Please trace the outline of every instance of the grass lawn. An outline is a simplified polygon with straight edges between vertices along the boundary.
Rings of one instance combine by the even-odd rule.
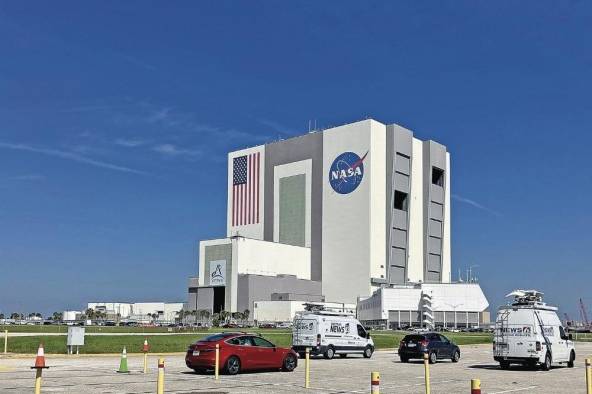
[[[109,353],[119,353],[125,345],[128,353],[140,353],[145,336],[131,335],[106,336],[85,336],[85,345],[80,348],[80,352],[86,354]],[[27,353],[34,354],[37,350],[39,343],[44,342],[45,353],[66,353],[66,336],[40,336],[12,337],[8,339],[8,351],[12,353]],[[184,352],[190,343],[208,334],[207,332],[200,332],[193,335],[180,335],[176,334],[155,336],[145,335],[148,339],[153,353],[176,352]],[[399,342],[406,333],[401,332],[375,331],[371,333],[377,349],[385,349],[398,347]],[[448,337],[459,345],[468,344],[491,343],[493,336],[486,334],[448,333]],[[291,343],[291,332],[284,330],[247,330],[251,332],[256,332],[279,346],[289,347]],[[219,332],[224,330],[212,329],[212,332]]]

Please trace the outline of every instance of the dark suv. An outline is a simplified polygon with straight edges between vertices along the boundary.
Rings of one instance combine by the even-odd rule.
[[[411,359],[422,359],[427,352],[429,361],[432,365],[439,359],[450,359],[454,362],[458,362],[460,358],[460,348],[443,335],[436,333],[426,333],[424,334],[414,334],[406,335],[400,343],[398,352],[401,362],[407,362]]]

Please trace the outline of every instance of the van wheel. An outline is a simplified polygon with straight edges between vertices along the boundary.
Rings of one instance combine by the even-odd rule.
[[[567,364],[568,368],[573,368],[574,366],[575,356],[575,352],[572,350],[570,354],[570,358]]]
[[[324,358],[330,360],[334,358],[335,352],[333,346],[329,346],[325,352],[324,354]]]
[[[372,354],[373,354],[373,350],[371,346],[366,346],[366,347],[363,354],[364,358],[371,358]]]
[[[545,361],[544,362],[541,366],[542,370],[547,371],[548,371],[551,369],[551,365],[552,361],[551,356],[548,352],[545,357]]]
[[[431,352],[429,355],[429,363],[431,364],[435,364],[437,361],[437,356],[436,352]]]

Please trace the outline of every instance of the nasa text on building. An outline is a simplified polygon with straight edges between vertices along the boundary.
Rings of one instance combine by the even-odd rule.
[[[451,284],[450,215],[450,155],[442,144],[415,139],[412,132],[396,124],[388,125],[369,119],[230,153],[228,157],[227,237],[200,242],[199,276],[189,281],[189,309],[208,309],[214,312],[255,310],[258,301],[296,302],[321,301],[351,303],[370,297],[377,289],[387,293],[392,287],[413,289],[420,283],[446,283],[450,292],[464,298],[463,284]],[[488,307],[487,302],[479,288],[482,300],[480,313]],[[415,312],[423,313],[424,306],[419,300]],[[456,302],[458,311],[462,310],[462,303]]]

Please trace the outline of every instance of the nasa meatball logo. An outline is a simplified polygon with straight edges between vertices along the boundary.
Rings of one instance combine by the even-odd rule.
[[[367,151],[361,159],[355,152],[344,152],[335,158],[330,168],[329,175],[329,181],[332,188],[339,194],[348,194],[354,191],[362,181],[364,173],[364,166],[363,162],[368,153]]]

